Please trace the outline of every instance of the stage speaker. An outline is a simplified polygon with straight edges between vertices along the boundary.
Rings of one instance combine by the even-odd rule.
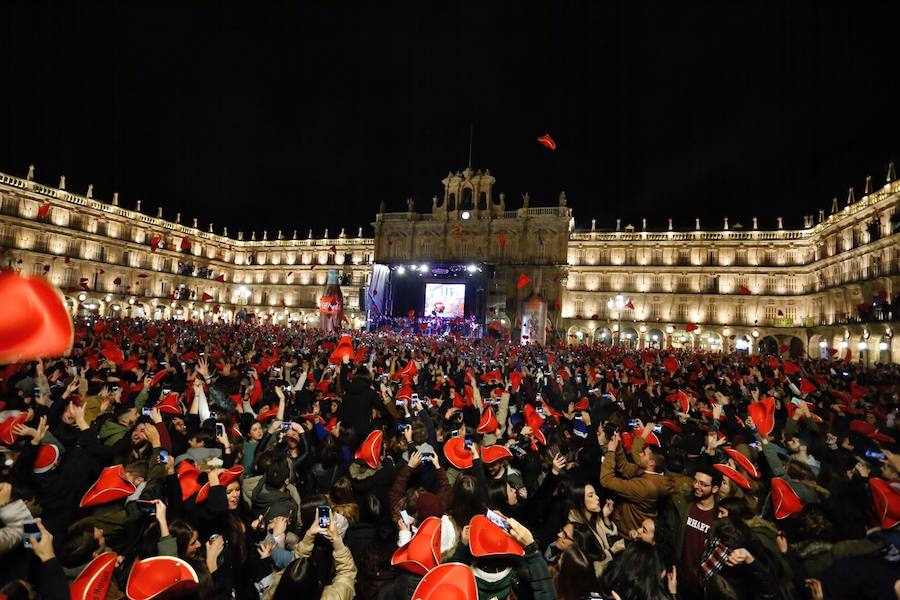
[[[367,287],[360,287],[358,293],[358,305],[360,311],[365,311],[367,306]]]

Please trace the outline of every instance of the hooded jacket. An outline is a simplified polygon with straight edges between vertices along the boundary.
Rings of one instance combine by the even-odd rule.
[[[251,494],[251,503],[254,510],[264,515],[267,521],[276,516],[286,516],[293,514],[295,520],[298,510],[298,506],[289,491],[285,490],[284,491],[272,488],[266,485],[263,477],[259,482]]]

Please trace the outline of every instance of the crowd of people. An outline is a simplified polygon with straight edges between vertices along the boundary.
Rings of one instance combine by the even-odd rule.
[[[0,367],[0,441],[4,460],[0,482],[0,596],[9,599],[132,598],[408,600],[429,598],[575,600],[900,598],[900,456],[897,452],[899,370],[896,364],[863,365],[835,360],[578,345],[522,346],[482,339],[378,331],[337,334],[264,324],[97,319],[75,322],[75,347],[68,356]]]

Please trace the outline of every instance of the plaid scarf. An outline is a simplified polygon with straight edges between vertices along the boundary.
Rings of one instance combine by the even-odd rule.
[[[711,538],[707,545],[707,549],[701,560],[700,569],[700,581],[701,585],[705,586],[711,578],[725,566],[727,558],[731,550],[716,538]]]

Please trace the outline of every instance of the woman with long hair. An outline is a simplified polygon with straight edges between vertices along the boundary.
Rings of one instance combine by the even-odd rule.
[[[582,549],[573,544],[566,549],[560,557],[558,565],[558,573],[555,579],[557,593],[559,600],[581,600],[591,593],[600,589],[599,581],[596,574],[593,562]]]
[[[616,544],[618,535],[617,527],[610,519],[614,506],[612,499],[604,501],[600,498],[592,484],[579,482],[571,485],[569,499],[570,507],[568,518],[569,522],[580,523],[589,527],[597,542],[603,550],[605,557],[600,566],[602,570],[612,559],[613,553],[621,550],[622,543]]]
[[[637,541],[626,545],[625,549],[604,573],[604,583],[608,593],[616,592],[622,600],[671,600],[675,593],[676,586],[675,571],[667,573],[661,562],[654,546],[641,541]]]

